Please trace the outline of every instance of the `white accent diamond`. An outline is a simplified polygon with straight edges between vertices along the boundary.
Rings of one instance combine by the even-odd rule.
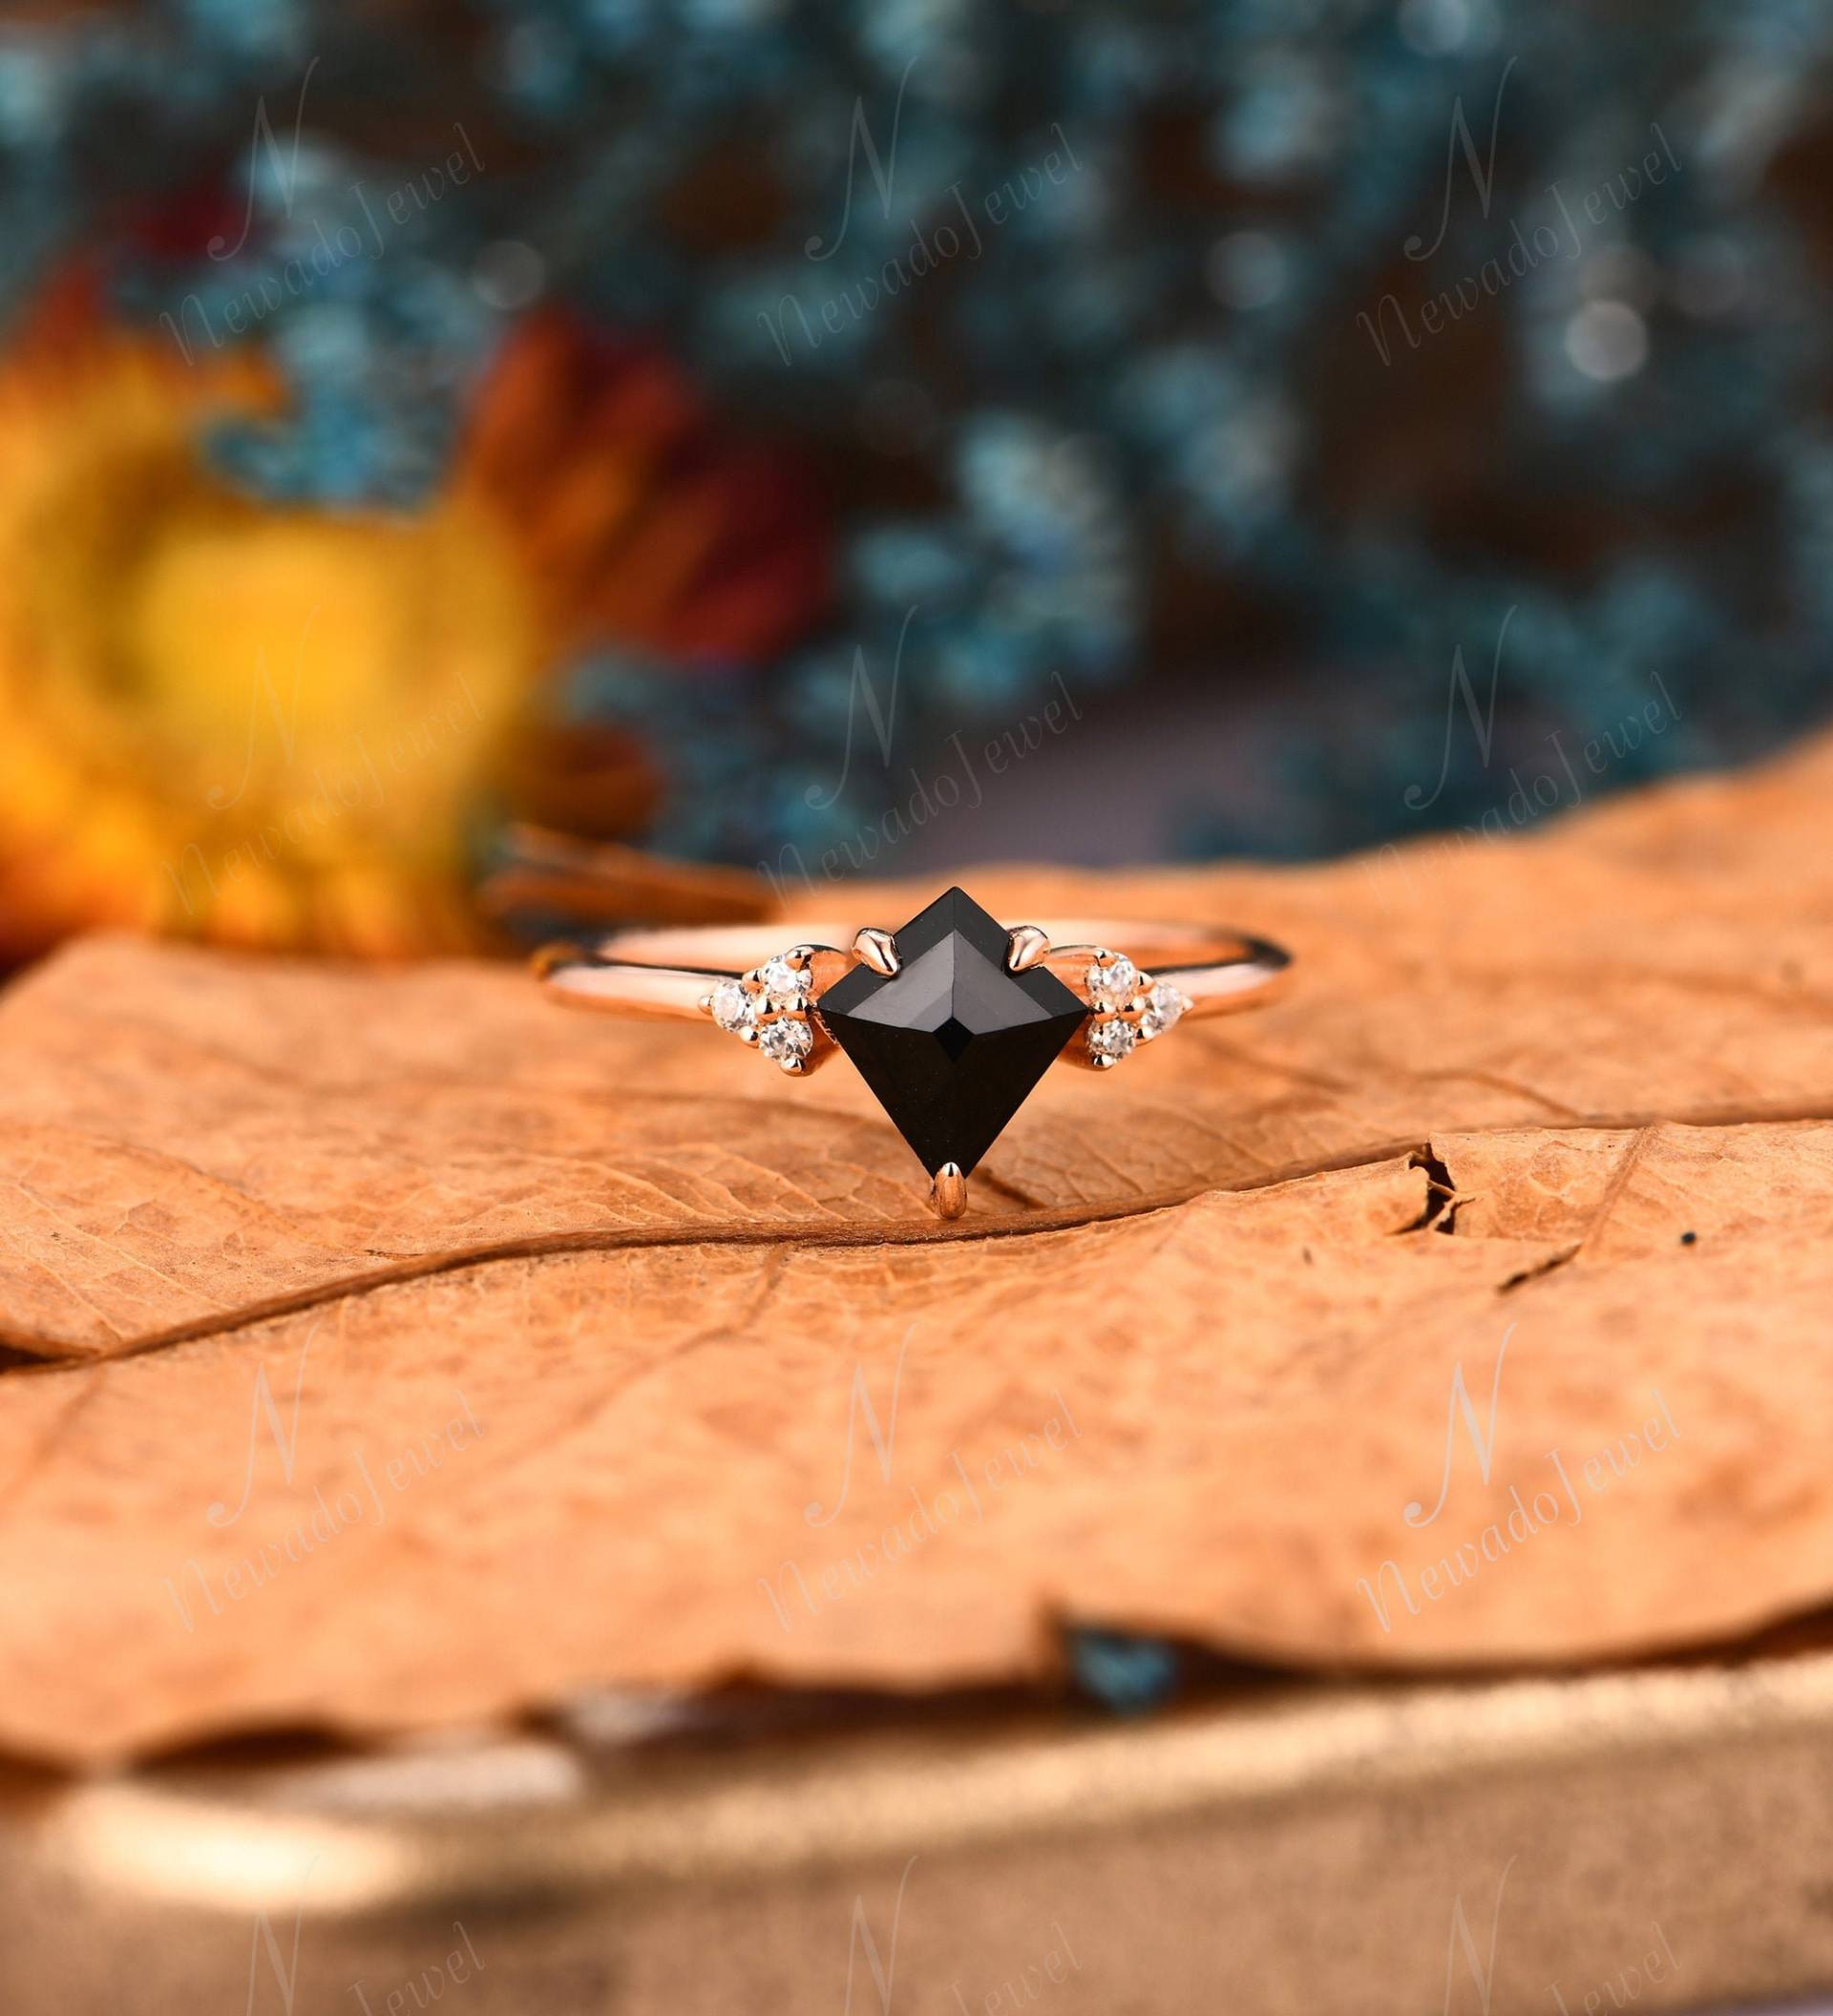
[[[806,1058],[812,1046],[812,1032],[805,1019],[784,1017],[763,1024],[757,1045],[764,1054],[779,1063],[796,1062]]]
[[[1131,1023],[1117,1018],[1095,1019],[1089,1026],[1086,1039],[1090,1053],[1095,1057],[1120,1060],[1131,1052],[1137,1040],[1135,1029]]]
[[[759,977],[765,991],[773,1003],[793,1010],[805,1004],[811,983],[811,976],[807,969],[793,966],[786,956],[779,955],[768,961],[760,971]]]
[[[740,1033],[756,1025],[761,1005],[760,998],[736,979],[720,980],[711,991],[711,1015],[719,1027],[732,1033]]]
[[[1134,962],[1124,955],[1115,955],[1105,963],[1093,963],[1087,969],[1085,982],[1091,996],[1098,1001],[1121,1005],[1130,1002],[1139,977]]]
[[[1189,1001],[1175,987],[1166,982],[1159,982],[1151,988],[1147,998],[1147,1004],[1140,1018],[1140,1033],[1143,1039],[1149,1040],[1172,1027],[1188,1010]]]

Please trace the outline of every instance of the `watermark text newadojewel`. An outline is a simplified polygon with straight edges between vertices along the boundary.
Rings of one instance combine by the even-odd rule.
[[[863,821],[854,831],[825,850],[813,867],[793,842],[781,848],[775,865],[761,859],[757,867],[780,898],[791,874],[811,892],[817,877],[832,880],[861,872],[878,857],[945,812],[977,810],[984,802],[988,788],[981,772],[999,779],[1084,717],[1058,670],[1049,679],[1056,691],[1034,711],[969,746],[965,731],[955,731],[945,745],[952,754],[928,779],[910,766],[911,791],[898,797],[874,820]],[[848,688],[845,741],[839,775],[832,786],[809,785],[803,800],[811,810],[828,811],[838,803],[852,776],[856,742],[863,751],[862,714],[888,777],[895,740],[906,647],[919,606],[912,603],[901,620],[884,693],[874,680],[863,644],[855,644]]]
[[[1039,162],[1024,164],[1002,181],[971,200],[958,179],[944,191],[954,209],[926,229],[914,215],[909,219],[910,243],[868,272],[812,304],[813,315],[793,291],[783,294],[774,314],[760,308],[757,317],[786,368],[794,365],[797,339],[805,355],[819,350],[824,343],[861,324],[886,299],[895,297],[939,268],[959,262],[977,262],[985,255],[981,225],[997,230],[1044,197],[1047,185],[1063,185],[1082,165],[1058,122],[1049,129],[1059,144]],[[805,242],[805,253],[811,262],[824,262],[837,254],[852,222],[856,160],[862,150],[876,187],[883,216],[889,221],[894,204],[897,147],[905,91],[917,59],[912,58],[899,81],[887,155],[881,158],[861,98],[855,102],[850,136],[844,207],[839,229],[832,242],[815,234]]]
[[[1494,1522],[1416,1572],[1419,1590],[1429,1602],[1441,1602],[1545,1531],[1559,1524],[1576,1527],[1584,1522],[1585,1502],[1558,1448],[1546,1452],[1553,1478],[1527,1501],[1518,1484],[1509,1485],[1511,1508],[1506,1520]],[[1643,1423],[1639,1433],[1632,1430],[1583,1461],[1578,1470],[1589,1498],[1601,1497],[1614,1482],[1628,1479],[1646,1455],[1662,1453],[1680,1435],[1658,1389],[1651,1389],[1657,1412]],[[1359,1578],[1355,1587],[1368,1600],[1384,1632],[1393,1629],[1391,1604],[1397,1595],[1408,1615],[1419,1615],[1421,1607],[1405,1571],[1391,1558],[1382,1563],[1373,1578]]]
[[[949,1454],[955,1480],[924,1494],[913,1482],[909,1487],[910,1512],[888,1522],[874,1538],[808,1572],[794,1558],[783,1561],[775,1583],[760,1575],[759,1586],[785,1632],[794,1628],[795,1599],[809,1617],[868,1588],[883,1570],[911,1556],[953,1527],[984,1522],[988,1502],[1040,1471],[1050,1455],[1065,1453],[1083,1435],[1060,1389],[1052,1392],[1057,1409],[1034,1431],[1023,1433],[1002,1447],[968,1458],[958,1447]],[[904,1360],[911,1337],[907,1329],[894,1376],[888,1427],[881,1424],[859,1366],[850,1390],[847,1439],[839,1492],[832,1507],[814,1500],[804,1508],[805,1522],[817,1530],[832,1524],[852,1490],[855,1424],[864,1416],[885,1488],[892,1487],[895,1431]]]
[[[423,2009],[441,1997],[448,1986],[463,1985],[474,1973],[484,1972],[484,1964],[477,1956],[470,1935],[461,1921],[453,1921],[453,1929],[463,1948],[455,1947],[440,1961],[422,1968],[418,1975],[389,1991],[382,2005],[382,2016],[405,2016],[409,2008]],[[364,2016],[378,2016],[368,1996],[366,1984],[359,1978],[348,1990],[356,1998]]]
[[[360,1526],[379,1528],[387,1523],[387,1502],[362,1449],[349,1452],[363,1489],[346,1488],[328,1502],[322,1486],[314,1488],[312,1509],[276,1542],[263,1543],[248,1555],[213,1576],[195,1557],[187,1559],[176,1575],[161,1581],[187,1633],[198,1628],[189,1598],[201,1598],[211,1617],[221,1617],[228,1605],[245,1602],[289,1565],[303,1565],[316,1549],[329,1545],[346,1531]],[[461,1415],[389,1458],[381,1471],[391,1493],[402,1493],[444,1463],[441,1452],[459,1453],[485,1435],[461,1390],[454,1388]],[[243,1507],[231,1517],[220,1502],[209,1509],[212,1524],[231,1524]],[[281,1443],[290,1484],[292,1446]]]
[[[1022,1964],[1016,1972],[969,2002],[959,1980],[950,1984],[961,2016],[1014,2016],[1042,1999],[1045,1986],[1068,1982],[1071,1970],[1079,1974],[1083,1967],[1059,1922],[1053,1919],[1048,1926],[1055,1940],[1040,1956]]]
[[[1679,1969],[1666,1936],[1658,1922],[1652,1923],[1655,1942],[1643,1957],[1640,1967],[1630,1964],[1598,1986],[1584,1991],[1580,2005],[1585,2016],[1595,2016],[1607,2006],[1617,2010],[1637,2000],[1645,1984],[1660,1984]],[[1574,2016],[1559,1982],[1549,1983],[1549,1991],[1561,2016]],[[1577,1997],[1580,1991],[1574,1986],[1573,1995]]]
[[[463,186],[485,167],[461,121],[453,128],[463,146],[373,199],[362,179],[348,184],[364,218],[362,229],[346,218],[327,235],[321,218],[310,219],[316,242],[306,255],[291,257],[241,291],[217,304],[221,328],[200,292],[186,295],[175,317],[169,310],[158,317],[188,366],[194,362],[191,338],[200,335],[219,350],[228,339],[245,336],[289,299],[303,298],[351,261],[380,259],[390,243],[377,208],[401,228],[442,200],[450,188]],[[288,221],[294,217],[306,97],[318,61],[314,59],[302,78],[289,159],[283,158],[263,97],[258,102],[251,152],[246,208],[239,240],[232,245],[220,236],[206,247],[212,261],[228,261],[243,251],[252,231],[263,145]]]
[[[1652,120],[1648,129],[1655,141],[1638,161],[1626,163],[1585,192],[1570,194],[1558,179],[1545,186],[1552,204],[1525,233],[1519,218],[1510,220],[1508,244],[1478,267],[1415,305],[1418,330],[1396,293],[1390,290],[1378,301],[1372,316],[1365,308],[1356,315],[1384,367],[1392,365],[1391,337],[1401,337],[1416,351],[1426,337],[1436,337],[1551,259],[1582,257],[1588,248],[1581,218],[1596,232],[1637,201],[1648,188],[1663,184],[1683,167],[1659,122]],[[1444,191],[1437,235],[1428,246],[1418,235],[1408,239],[1402,249],[1408,261],[1422,262],[1436,254],[1445,238],[1452,211],[1456,156],[1460,143],[1485,222],[1494,194],[1496,149],[1504,93],[1516,60],[1511,58],[1502,74],[1492,113],[1486,165],[1479,157],[1460,97],[1455,100],[1446,156]],[[1390,313],[1394,326],[1387,330],[1382,318]]]

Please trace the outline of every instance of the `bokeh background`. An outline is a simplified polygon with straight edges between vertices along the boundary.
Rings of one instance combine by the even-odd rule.
[[[12,7],[0,38],[0,958],[15,963],[96,924],[368,956],[498,944],[547,923],[489,895],[506,870],[613,841],[627,911],[745,905],[746,881],[649,872],[647,858],[725,864],[779,890],[1001,854],[1078,860],[1316,854],[1437,830],[1493,836],[1671,770],[1746,758],[1827,712],[1833,502],[1827,331],[1833,11],[1819,0],[168,0],[168,5]]]

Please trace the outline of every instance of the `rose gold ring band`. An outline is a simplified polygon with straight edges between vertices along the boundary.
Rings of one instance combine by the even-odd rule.
[[[860,959],[854,949],[862,927],[818,921],[769,925],[634,931],[612,934],[590,948],[554,946],[537,956],[537,971],[551,996],[571,1005],[642,1018],[703,1018],[710,986],[758,967],[790,940],[812,954],[813,1001]],[[1181,991],[1191,1018],[1214,1015],[1265,1000],[1290,969],[1290,954],[1269,940],[1223,928],[1130,919],[1047,919],[1029,927],[1049,942],[1041,963],[1065,977],[1085,966],[1096,949],[1113,946]]]

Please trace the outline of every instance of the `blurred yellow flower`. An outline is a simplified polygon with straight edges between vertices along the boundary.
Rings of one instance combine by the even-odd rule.
[[[0,949],[18,956],[80,927],[111,924],[247,943],[385,953],[470,940],[458,805],[479,787],[544,656],[540,623],[510,532],[474,498],[454,495],[410,521],[259,507],[214,477],[198,452],[199,426],[215,417],[272,410],[279,389],[254,356],[186,365],[169,346],[107,325],[75,287],[59,295],[0,364]]]
[[[198,446],[212,419],[274,413],[282,389],[256,351],[186,361],[164,340],[111,323],[83,285],[65,285],[0,358],[0,958],[27,956],[79,929],[112,925],[246,944],[379,956],[466,946],[482,935],[470,888],[469,824],[556,739],[534,704],[564,644],[607,629],[692,655],[694,628],[679,620],[684,598],[726,625],[707,645],[769,640],[807,613],[825,561],[795,548],[770,597],[742,571],[725,596],[707,594],[706,562],[735,545],[731,484],[708,495],[705,456],[673,504],[658,453],[689,423],[622,372],[623,425],[606,397],[583,433],[556,401],[577,395],[585,345],[547,324],[508,346],[450,479],[429,507],[408,517],[263,505],[215,475]],[[597,738],[615,807],[596,827],[613,831],[640,799],[640,759]],[[575,804],[589,794],[577,753],[547,764]],[[628,523],[643,529],[622,567],[604,558],[610,536]]]

